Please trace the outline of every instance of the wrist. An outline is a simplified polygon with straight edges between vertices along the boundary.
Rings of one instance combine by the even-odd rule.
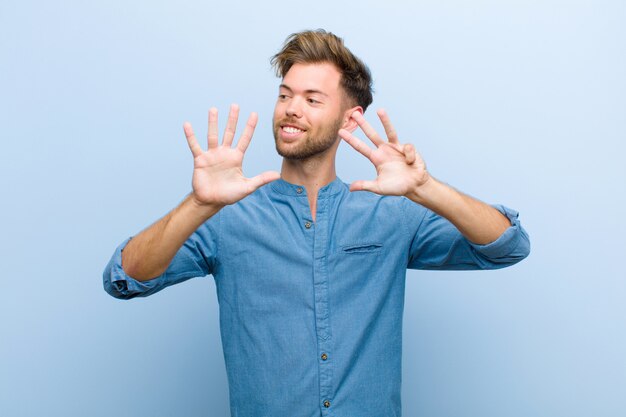
[[[209,203],[203,202],[197,199],[193,192],[188,195],[183,204],[187,206],[190,215],[201,219],[206,220],[212,216],[224,207],[224,205],[213,203]]]
[[[427,179],[420,185],[416,186],[404,196],[416,203],[427,207],[429,206],[429,202],[433,200],[437,192],[437,189],[441,187],[443,183],[441,183],[431,176],[429,175]]]

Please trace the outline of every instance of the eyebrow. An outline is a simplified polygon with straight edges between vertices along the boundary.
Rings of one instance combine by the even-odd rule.
[[[325,93],[319,90],[312,89],[309,89],[305,90],[306,95],[307,94],[319,94],[327,97],[329,96]],[[290,87],[285,84],[283,84],[281,83],[279,87],[279,88],[283,88],[289,90],[290,92],[294,92],[293,91]]]

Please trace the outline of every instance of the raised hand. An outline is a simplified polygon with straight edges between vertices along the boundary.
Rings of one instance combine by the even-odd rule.
[[[383,125],[388,141],[383,140],[375,130],[364,118],[360,112],[353,113],[352,117],[357,123],[361,129],[377,148],[372,148],[345,129],[339,130],[339,135],[351,146],[370,160],[375,166],[377,173],[377,178],[372,181],[359,180],[352,183],[350,187],[351,192],[363,190],[383,195],[390,195],[407,196],[417,191],[419,187],[427,183],[430,178],[424,162],[411,144],[400,144],[395,130],[386,112],[381,109],[377,113]]]
[[[193,191],[192,196],[195,202],[200,205],[214,205],[221,206],[235,203],[250,194],[263,185],[280,178],[280,173],[273,171],[268,171],[251,178],[247,178],[243,175],[242,164],[244,154],[249,144],[255,129],[258,117],[256,113],[252,113],[236,146],[232,146],[239,114],[239,107],[234,103],[230,109],[229,115],[221,146],[218,137],[218,110],[212,107],[209,112],[208,131],[208,149],[204,152],[199,144],[189,123],[184,123],[184,130],[187,141],[194,158],[194,168],[192,180]]]

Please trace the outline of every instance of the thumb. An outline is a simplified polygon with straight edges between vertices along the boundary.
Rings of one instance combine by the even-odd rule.
[[[266,184],[276,180],[280,178],[280,173],[273,171],[267,171],[253,177],[248,180],[249,189],[249,193],[251,193],[260,187]]]
[[[405,144],[404,147],[403,151],[405,158],[406,163],[410,165],[414,163],[416,159],[416,152],[414,146],[410,144]]]
[[[378,185],[375,181],[371,181],[360,180],[353,182],[350,186],[350,191],[370,191],[376,193],[378,193]]]

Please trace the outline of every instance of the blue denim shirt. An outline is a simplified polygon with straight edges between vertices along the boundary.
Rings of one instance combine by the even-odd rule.
[[[489,269],[505,267],[521,260],[529,253],[529,239],[517,220],[517,213],[501,206],[496,207],[510,219],[511,225],[499,239],[487,245],[476,245],[469,242],[446,220],[406,198],[381,196],[367,192],[351,192],[338,178],[319,191],[316,221],[312,220],[305,188],[279,180],[265,186],[238,203],[226,207],[199,228],[186,242],[163,275],[145,282],[139,282],[126,275],[121,266],[121,252],[126,242],[118,248],[104,272],[104,288],[113,296],[123,298],[149,295],[190,278],[212,274],[216,283],[220,314],[221,335],[229,384],[232,417],[381,417],[400,416],[402,323],[406,269]]]

